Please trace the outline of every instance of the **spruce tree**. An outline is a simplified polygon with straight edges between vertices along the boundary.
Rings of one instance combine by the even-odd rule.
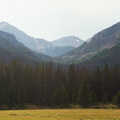
[[[92,91],[89,83],[87,79],[84,79],[81,84],[79,93],[78,102],[79,105],[84,108],[89,107],[91,104],[92,97],[91,99],[92,95]]]
[[[103,97],[103,104],[107,104],[108,102],[108,94],[106,92]]]
[[[108,101],[110,99],[111,89],[111,73],[107,64],[106,65],[104,68],[102,78],[101,91],[103,98],[106,93],[108,97]]]
[[[116,102],[119,108],[120,108],[120,91],[119,91],[116,97]]]

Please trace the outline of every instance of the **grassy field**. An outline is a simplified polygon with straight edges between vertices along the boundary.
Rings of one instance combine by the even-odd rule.
[[[46,110],[42,109],[44,110],[8,110],[0,111],[0,120],[120,120],[120,110],[116,109],[44,109]]]

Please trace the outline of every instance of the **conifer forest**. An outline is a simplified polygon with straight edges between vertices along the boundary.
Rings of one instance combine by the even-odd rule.
[[[120,87],[120,67],[116,65],[112,67],[110,67],[106,65],[102,68],[97,67],[95,70],[91,71],[84,67],[75,66],[74,64],[71,64],[68,69],[63,69],[65,68],[61,65],[54,65],[53,61],[42,63],[40,64],[35,66],[29,65],[25,65],[21,64],[18,60],[15,60],[8,64],[3,63],[5,62],[0,62],[0,106],[2,105],[6,105],[11,108],[11,107],[18,106],[23,106],[29,104],[38,105],[36,106],[57,107],[65,107],[70,105],[71,104],[75,104],[79,105],[84,108],[93,105],[101,103],[105,104],[108,103],[120,104],[120,91],[119,93]]]

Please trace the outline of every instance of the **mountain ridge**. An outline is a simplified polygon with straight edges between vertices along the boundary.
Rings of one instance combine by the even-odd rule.
[[[39,56],[41,56],[40,53],[38,57],[33,51],[32,51],[17,40],[15,36],[9,33],[8,33],[1,31],[0,32],[0,60],[5,60],[3,61],[9,62],[15,59],[17,59],[21,61],[22,63],[31,64],[37,64],[49,58],[50,60],[50,58],[42,54],[42,57]]]
[[[10,24],[6,22],[1,22],[0,25],[0,30],[13,34],[17,39],[17,40],[33,51],[41,53],[54,57],[64,54],[66,52],[70,51],[70,50],[75,48],[68,45],[66,47],[64,46],[65,47],[57,46],[57,47],[50,42],[44,39],[40,38],[35,38],[28,35],[22,31]],[[59,49],[61,49],[61,53],[60,51]],[[58,54],[57,52],[58,50]]]
[[[65,36],[67,37],[63,37],[56,40],[50,42],[55,46],[68,46],[77,47],[81,45],[84,41],[79,38],[80,37],[72,36]]]
[[[115,46],[118,42],[119,44],[120,38],[119,40],[120,36],[120,22],[119,22],[115,24],[110,27],[103,30],[99,32],[92,37],[90,41],[86,42],[85,41],[82,45],[71,51],[66,54],[63,55],[57,58],[61,59],[62,62],[69,63],[73,62],[78,63],[91,59],[94,55],[107,48],[111,48]]]
[[[109,64],[109,66],[116,65],[116,63],[119,67],[120,65],[120,61],[119,63],[120,59],[120,52],[119,54],[120,48],[120,42],[118,43],[114,46],[113,47],[104,49],[92,57],[91,59],[81,62],[80,65],[85,66],[89,67],[88,66],[90,67],[88,68],[92,68],[99,67],[97,66],[103,67],[107,64]]]
[[[12,25],[6,22],[1,22],[0,25],[0,30],[4,31],[5,32],[11,33],[11,34],[15,35],[15,36],[19,42],[23,43],[23,44],[32,50],[35,51],[39,52],[38,47],[38,45],[37,47],[35,41],[36,43],[36,39],[38,42],[38,39],[30,36],[25,33]],[[51,44],[51,43],[47,41],[43,39],[42,38],[42,42],[44,40],[44,42],[46,42],[50,44]],[[40,38],[39,40],[41,40]]]

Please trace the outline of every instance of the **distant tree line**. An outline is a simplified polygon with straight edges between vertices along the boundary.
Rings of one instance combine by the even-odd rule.
[[[42,63],[39,65],[34,66],[30,65],[22,65],[18,60],[14,60],[14,61],[8,64],[4,64],[4,62],[0,62],[0,106],[2,105],[6,105],[11,108],[12,107],[17,106],[21,107],[28,104],[32,104],[40,106],[53,107],[63,107],[67,106],[71,104],[77,104],[81,106],[82,107],[88,107],[95,104],[103,102],[102,103],[104,104],[113,102],[114,104],[118,104],[120,107],[120,69],[117,65],[111,68],[109,68],[107,64],[103,69],[97,68],[96,70],[92,71],[87,70],[85,67],[75,67],[72,63],[69,67],[69,69],[65,70],[62,65],[57,65],[59,66],[54,67],[54,63],[52,61],[48,62]]]

